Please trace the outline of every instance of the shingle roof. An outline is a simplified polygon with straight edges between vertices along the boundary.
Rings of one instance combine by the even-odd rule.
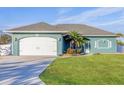
[[[11,29],[7,30],[11,32],[12,31],[35,31],[33,32],[38,31],[52,31],[50,32],[55,31],[76,31],[80,33],[80,34],[87,35],[114,35],[114,33],[102,30],[103,29],[100,29],[90,26],[82,24],[65,24],[51,25],[46,23],[40,22],[42,23],[38,23],[24,26]]]

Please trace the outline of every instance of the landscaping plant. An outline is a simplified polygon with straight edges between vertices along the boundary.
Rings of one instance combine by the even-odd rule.
[[[72,40],[70,42],[74,43],[73,44],[72,46],[70,43],[70,48],[74,50],[74,52],[72,53],[79,54],[81,53],[81,51],[83,44],[85,44],[88,40],[88,39],[75,31],[71,31],[68,33],[69,37],[68,39]]]

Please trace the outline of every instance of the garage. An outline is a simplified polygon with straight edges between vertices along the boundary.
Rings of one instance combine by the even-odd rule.
[[[19,55],[46,55],[53,56],[57,56],[57,40],[55,38],[47,37],[29,37],[21,39],[19,41]]]

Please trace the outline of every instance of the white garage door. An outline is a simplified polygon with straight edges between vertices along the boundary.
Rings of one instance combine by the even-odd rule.
[[[57,54],[57,40],[53,38],[47,37],[29,37],[27,38],[21,39],[20,41],[19,48],[20,46],[19,50],[20,49],[19,51],[20,55],[47,55],[56,56]]]

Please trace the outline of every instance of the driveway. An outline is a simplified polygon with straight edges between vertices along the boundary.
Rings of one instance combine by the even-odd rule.
[[[55,57],[37,56],[7,56],[5,57],[0,57],[0,84],[7,85],[11,84],[14,85],[35,85],[44,84],[44,82],[42,82],[39,78],[40,73],[43,72],[52,61],[54,58]]]

